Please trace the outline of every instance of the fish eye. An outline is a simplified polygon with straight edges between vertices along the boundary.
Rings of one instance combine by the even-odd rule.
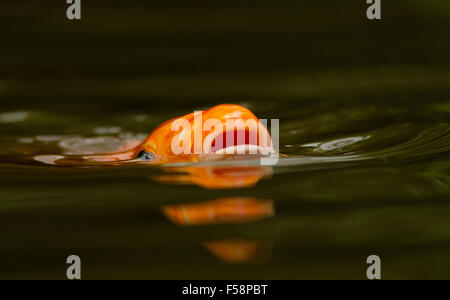
[[[153,153],[145,151],[143,151],[139,152],[136,156],[136,159],[139,159],[145,161],[153,160],[155,157]]]

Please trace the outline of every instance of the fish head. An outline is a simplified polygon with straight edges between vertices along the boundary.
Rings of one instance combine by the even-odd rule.
[[[247,156],[254,157],[273,153],[271,137],[265,125],[248,109],[239,105],[223,104],[204,111],[199,111],[177,118],[168,121],[156,128],[140,146],[136,148],[135,153],[136,158],[155,159],[162,163],[179,162],[188,162],[221,159],[225,157],[240,157]]]

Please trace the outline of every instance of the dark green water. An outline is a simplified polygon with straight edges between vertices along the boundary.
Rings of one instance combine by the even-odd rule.
[[[383,21],[372,23],[365,19],[365,1],[314,1],[277,2],[263,1],[257,5],[241,1],[211,1],[194,4],[146,4],[135,1],[97,1],[83,6],[83,20],[76,24],[65,19],[65,5],[4,1],[0,5],[0,57],[0,278],[66,278],[66,258],[74,253],[82,258],[83,278],[220,279],[322,279],[339,278],[366,279],[366,258],[374,253],[382,257],[383,279],[450,278],[450,69],[449,10],[444,1],[383,1]],[[166,119],[222,103],[235,103],[247,106],[260,118],[280,118],[280,152],[288,155],[252,188],[212,190],[193,184],[166,184],[154,179],[168,174],[164,168],[147,166],[85,167],[49,166],[33,159],[37,156],[111,151],[132,138],[142,138]],[[229,220],[214,224],[180,225],[163,212],[166,207],[205,207],[222,198],[251,198],[274,208],[254,220]],[[230,262],[229,249],[235,254]]]

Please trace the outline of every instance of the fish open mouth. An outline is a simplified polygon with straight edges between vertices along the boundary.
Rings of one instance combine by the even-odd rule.
[[[206,154],[225,155],[253,155],[260,156],[269,155],[274,152],[270,136],[265,127],[262,127],[258,130],[240,129],[236,129],[228,131],[224,131],[216,135],[212,134],[206,137],[207,141],[205,142],[204,151]]]

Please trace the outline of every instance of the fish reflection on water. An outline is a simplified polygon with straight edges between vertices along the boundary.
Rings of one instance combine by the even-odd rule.
[[[228,198],[199,203],[184,204],[172,206],[166,206],[162,208],[163,213],[174,223],[181,226],[200,226],[220,224],[236,224],[256,221],[265,218],[273,217],[275,214],[273,201],[248,198]],[[262,263],[267,261],[270,257],[272,243],[267,241],[258,241],[234,238],[234,239],[204,242],[203,246],[222,260],[229,263]]]
[[[255,221],[264,218],[275,216],[273,201],[263,200],[248,198],[236,198],[229,198],[219,199],[212,201],[200,203],[195,203],[172,206],[165,206],[162,210],[165,215],[173,222],[179,225],[186,226],[205,225],[247,222]]]
[[[273,201],[241,197],[219,199],[200,203],[189,203],[162,207],[162,213],[174,223],[181,226],[208,226],[220,224],[237,224],[257,221],[264,218],[275,217],[275,211]],[[163,175],[152,178],[159,182],[169,184],[194,184],[207,189],[235,189],[252,187],[260,180],[272,174],[272,167],[254,167],[211,166],[203,167],[168,168],[172,175]],[[234,238],[228,240],[210,241],[202,243],[204,247],[223,261],[230,264],[247,263],[263,263],[270,259],[270,255],[273,243],[269,241],[259,241]]]
[[[272,167],[244,166],[193,166],[189,167],[175,168],[172,167],[166,168],[165,171],[171,173],[166,175],[153,176],[152,179],[162,183],[171,184],[194,184],[207,189],[231,189],[248,188],[257,184],[261,179],[268,178],[272,175],[273,171]]]
[[[273,243],[266,241],[235,240],[226,240],[222,241],[204,242],[203,246],[224,262],[232,264],[262,264],[267,262],[270,258],[273,248]]]

